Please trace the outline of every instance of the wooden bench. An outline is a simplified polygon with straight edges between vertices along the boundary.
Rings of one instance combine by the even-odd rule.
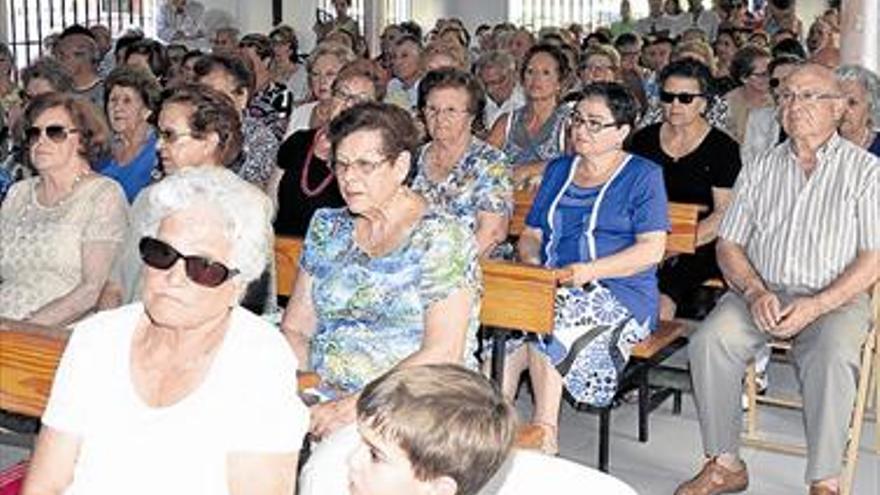
[[[492,359],[492,376],[499,384],[503,375],[504,349],[508,329],[538,334],[545,334],[553,331],[555,295],[563,271],[510,262],[483,260],[481,264],[484,286],[480,317],[481,324],[494,332]],[[640,388],[639,417],[639,439],[645,443],[648,439],[648,415],[670,395],[675,398],[675,411],[680,410],[680,391],[665,387],[653,391],[648,382],[650,369],[685,345],[689,328],[681,322],[662,322],[656,331],[633,349],[631,362],[626,371],[622,389]],[[668,210],[672,230],[667,237],[667,252],[673,254],[695,252],[696,227],[701,206],[671,203]],[[289,297],[293,287],[284,280],[294,278],[298,267],[298,261],[302,248],[302,239],[278,237],[276,241],[276,263],[279,275],[278,294]],[[611,408],[599,408],[600,425],[599,468],[607,472],[609,453]],[[533,197],[526,192],[516,192],[510,231],[518,235],[523,231],[525,219]],[[540,443],[540,439],[531,439],[531,443]]]

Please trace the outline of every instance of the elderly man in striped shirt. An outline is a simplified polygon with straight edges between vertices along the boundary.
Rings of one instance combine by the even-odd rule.
[[[855,392],[861,346],[871,323],[868,289],[880,278],[880,164],[876,158],[836,134],[836,128],[844,110],[845,100],[830,70],[816,65],[804,65],[786,78],[778,94],[782,124],[790,139],[745,165],[734,188],[734,199],[719,229],[718,261],[731,289],[692,337],[689,352],[706,462],[699,475],[677,488],[676,495],[704,495],[741,492],[749,486],[746,466],[737,455],[741,428],[741,381],[748,362],[769,339],[790,339],[803,399],[808,453],[806,476],[810,495],[839,493],[838,480]]]

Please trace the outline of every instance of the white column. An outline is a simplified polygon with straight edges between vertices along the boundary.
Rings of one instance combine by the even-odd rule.
[[[860,64],[876,73],[880,72],[880,14],[877,0],[848,0],[842,2],[841,25],[841,63],[846,64]]]
[[[379,53],[380,46],[379,37],[384,26],[384,21],[386,17],[386,0],[364,0],[364,19],[363,34],[369,47],[371,56]]]

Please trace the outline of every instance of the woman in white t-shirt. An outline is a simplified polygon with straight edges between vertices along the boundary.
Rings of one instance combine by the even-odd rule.
[[[296,394],[296,359],[277,330],[237,305],[248,283],[262,273],[271,236],[270,209],[257,199],[261,192],[226,169],[205,166],[174,174],[154,186],[155,214],[143,225],[140,252],[145,264],[143,302],[98,314],[75,327],[56,376],[23,493],[68,494],[289,494],[294,492],[298,454],[308,423],[308,413]]]

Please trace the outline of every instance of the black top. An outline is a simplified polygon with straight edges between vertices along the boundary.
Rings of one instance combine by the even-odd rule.
[[[741,167],[739,145],[725,133],[713,127],[697,148],[690,153],[675,160],[664,152],[660,144],[660,130],[662,122],[644,128],[635,134],[627,147],[627,151],[647,158],[662,166],[669,201],[706,205],[711,209],[701,214],[701,218],[709,215],[714,209],[714,201],[712,195],[712,188],[732,188]]]
[[[274,224],[275,234],[282,235],[304,237],[312,217],[318,208],[338,208],[346,205],[340,193],[338,184],[327,162],[310,153],[317,131],[313,129],[300,131],[291,135],[279,147],[277,164],[284,172],[278,188],[278,212]],[[303,187],[303,171],[307,171],[307,176]],[[329,179],[327,185],[321,189],[321,185]],[[310,197],[307,192],[315,194]]]

